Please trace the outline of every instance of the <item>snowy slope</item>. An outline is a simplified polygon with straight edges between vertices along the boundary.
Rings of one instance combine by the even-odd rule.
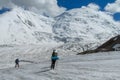
[[[119,80],[120,78],[120,60],[120,56],[119,52],[107,52],[109,53],[104,53],[94,54],[74,56],[61,57],[59,61],[57,62],[56,69],[53,71],[49,69],[50,65],[50,60],[45,61],[38,63],[33,63],[26,65],[21,65],[19,69],[15,69],[14,67],[4,69],[0,69],[0,79],[3,80]]]
[[[47,44],[42,45],[44,44],[32,45],[23,45],[17,46],[19,45],[13,46],[0,46],[0,69],[3,68],[5,68],[10,67],[14,65],[14,61],[17,57],[18,58],[21,60],[33,61],[33,62],[35,61],[40,62],[38,61],[49,60],[49,56],[50,57],[53,50],[53,49],[57,49],[55,48],[61,45],[57,43],[56,44],[54,43],[45,43]],[[66,54],[60,54],[59,55],[63,56]],[[23,63],[24,65],[24,62]]]
[[[9,12],[5,13],[1,15],[0,16],[0,25],[1,23],[0,30],[0,44],[20,44],[18,45],[25,44],[33,44],[45,42],[49,42],[53,41],[52,39],[53,35],[52,31],[52,27],[51,27],[54,21],[52,18],[48,18],[44,16],[35,14],[35,13],[28,11],[24,10],[21,8],[16,8],[14,9],[13,9]]]

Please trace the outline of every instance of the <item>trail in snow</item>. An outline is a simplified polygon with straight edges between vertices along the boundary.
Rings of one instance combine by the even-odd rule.
[[[0,79],[3,80],[119,80],[120,78],[120,60],[120,56],[119,52],[108,52],[106,53],[100,53],[84,55],[78,55],[62,57],[60,59],[57,63],[56,65],[56,69],[54,70],[50,70],[50,60],[43,62],[38,63],[36,64],[32,63],[32,64],[21,65],[19,69],[11,68],[13,67],[0,70]]]

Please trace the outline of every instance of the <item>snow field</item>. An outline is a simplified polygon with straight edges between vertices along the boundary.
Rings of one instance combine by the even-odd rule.
[[[56,64],[56,66],[55,70],[50,70],[50,54],[46,57],[48,58],[43,58],[42,59],[43,55],[35,60],[31,58],[31,61],[38,61],[38,63],[21,64],[19,69],[15,69],[13,65],[12,67],[10,63],[10,67],[4,68],[1,67],[0,72],[0,79],[3,80],[119,80],[120,78],[120,61],[120,57],[119,50],[118,52],[114,52],[98,53],[83,55],[72,55],[62,56],[59,53],[59,56],[61,56],[60,59]],[[25,56],[23,57],[29,60],[29,58]],[[30,57],[32,55],[31,53]],[[1,65],[3,64],[1,63],[0,63]],[[25,49],[20,49],[23,50]],[[48,49],[43,49],[46,50]],[[27,56],[29,56],[28,54]],[[6,62],[5,64],[7,64]]]

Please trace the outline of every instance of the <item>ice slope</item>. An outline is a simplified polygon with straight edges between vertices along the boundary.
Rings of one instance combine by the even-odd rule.
[[[16,44],[20,45],[25,44],[35,44],[45,42],[55,42],[51,39],[53,38],[52,27],[51,27],[54,21],[52,18],[50,18],[40,15],[34,13],[23,9],[18,7],[19,8],[15,8],[10,11],[5,13],[1,15],[0,16],[0,44]]]
[[[107,52],[105,53],[92,54],[84,55],[77,55],[72,56],[60,57],[60,59],[57,63],[56,68],[55,70],[51,70],[49,69],[50,65],[50,60],[44,60],[39,63],[33,63],[25,65],[21,65],[19,69],[15,69],[14,66],[9,68],[1,69],[0,70],[0,79],[3,80],[119,80],[120,78],[120,59],[120,52]]]

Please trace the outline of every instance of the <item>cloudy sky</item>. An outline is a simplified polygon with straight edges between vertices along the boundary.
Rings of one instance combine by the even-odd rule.
[[[13,8],[17,6],[22,7],[26,9],[31,10],[38,13],[42,13],[47,15],[50,16],[54,16],[58,15],[62,13],[66,10],[66,8],[60,7],[57,5],[57,1],[55,0],[0,0],[0,8],[4,8],[2,7],[7,8]]]
[[[105,11],[106,13],[106,11],[111,13],[115,19],[116,20],[120,20],[120,0],[0,0],[0,13],[2,13],[17,6],[21,7],[25,9],[27,9],[33,11],[37,13],[43,14],[54,17],[55,16],[56,16],[62,13],[67,10],[78,8],[81,8],[82,6],[86,6],[91,3],[97,4],[100,8],[101,11]]]

